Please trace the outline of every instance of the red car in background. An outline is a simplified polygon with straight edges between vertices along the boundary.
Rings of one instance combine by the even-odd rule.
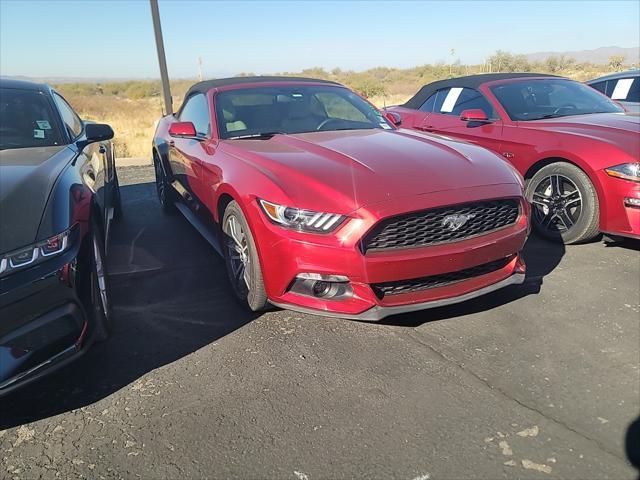
[[[224,257],[230,281],[236,296],[255,312],[270,303],[294,310],[353,319],[378,320],[388,315],[460,302],[524,280],[525,267],[520,253],[529,232],[529,207],[523,196],[523,180],[514,169],[490,151],[465,143],[397,129],[375,107],[348,89],[336,83],[310,79],[274,77],[246,77],[201,82],[190,88],[178,113],[161,118],[154,137],[153,152],[159,201],[166,212],[177,208]]]
[[[622,107],[588,86],[565,78],[534,74],[484,74],[439,81],[427,85],[402,106],[387,109],[399,115],[402,127],[444,135],[480,145],[501,155],[516,167],[526,180],[526,196],[532,205],[532,225],[544,236],[570,243],[584,242],[594,238],[599,232],[636,238],[640,238],[640,117],[625,112]]]

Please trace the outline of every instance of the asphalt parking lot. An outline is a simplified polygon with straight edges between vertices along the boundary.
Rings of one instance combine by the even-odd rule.
[[[120,169],[125,216],[111,238],[110,266],[115,325],[110,341],[95,346],[81,360],[38,383],[0,401],[0,478],[286,478],[305,480],[354,477],[415,479],[476,478],[636,478],[623,449],[628,426],[639,416],[640,258],[637,242],[608,246],[600,242],[566,248],[533,238],[526,247],[527,283],[457,306],[389,318],[382,324],[368,324],[275,310],[252,316],[235,303],[220,259],[180,215],[164,216],[157,205],[150,166]]]

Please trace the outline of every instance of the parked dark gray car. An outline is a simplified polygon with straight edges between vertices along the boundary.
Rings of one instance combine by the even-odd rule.
[[[588,81],[586,83],[624,106],[629,112],[640,112],[640,70],[636,69],[612,74]]]
[[[94,340],[106,339],[110,325],[110,313],[105,258],[111,221],[120,214],[120,198],[111,142],[113,131],[108,125],[83,122],[65,100],[49,86],[20,81],[0,79],[0,396],[5,394],[80,356]]]

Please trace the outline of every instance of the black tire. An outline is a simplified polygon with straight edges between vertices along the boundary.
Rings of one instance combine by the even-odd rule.
[[[114,220],[118,221],[122,219],[123,215],[121,196],[121,194],[117,172],[114,175],[114,189],[115,189],[113,198],[114,198],[113,202],[114,214]]]
[[[535,231],[542,236],[549,239],[567,244],[573,244],[586,242],[596,237],[599,232],[599,204],[596,192],[589,178],[581,169],[574,165],[566,162],[556,162],[543,167],[528,181],[525,194],[532,207],[532,224]]]
[[[154,165],[156,184],[156,189],[159,202],[164,213],[173,213],[176,209],[175,204],[176,198],[176,194],[173,188],[167,179],[161,164],[161,162],[154,154]]]
[[[91,254],[90,258],[91,262],[90,282],[89,309],[94,324],[95,334],[95,341],[99,342],[104,341],[108,338],[112,328],[112,319],[110,295],[108,273],[104,253],[105,252],[103,238],[101,231],[95,221],[92,222],[91,243],[90,248]]]
[[[260,263],[254,239],[249,228],[243,212],[237,202],[233,201],[226,206],[222,221],[223,245],[226,268],[231,285],[238,299],[252,311],[260,311],[265,309],[269,303],[266,295]],[[242,230],[240,235],[237,226]],[[240,265],[244,267],[239,271]]]

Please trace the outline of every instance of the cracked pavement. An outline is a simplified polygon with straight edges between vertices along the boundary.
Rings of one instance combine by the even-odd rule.
[[[220,259],[180,215],[164,216],[156,203],[151,167],[120,168],[125,217],[112,234],[109,260],[115,325],[111,338],[68,367],[0,401],[0,478],[287,478],[302,480],[361,477],[418,480],[454,478],[519,478],[632,479],[638,476],[626,459],[624,444],[627,428],[639,416],[640,260],[637,242],[610,246],[600,243],[563,247],[532,238],[526,248],[527,282],[460,305],[389,318],[382,324],[368,324],[275,310],[251,316],[235,303]]]

